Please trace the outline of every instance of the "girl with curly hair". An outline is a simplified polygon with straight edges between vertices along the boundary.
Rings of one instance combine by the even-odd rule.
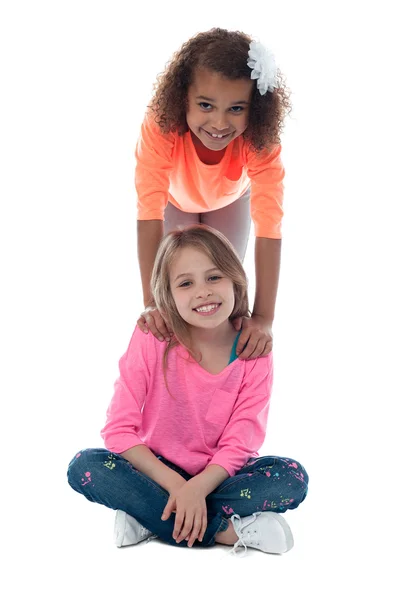
[[[290,109],[289,96],[271,53],[244,33],[215,28],[191,37],[174,55],[155,85],[154,94],[145,116],[136,149],[136,164],[135,181],[138,199],[137,226],[138,253],[145,308],[136,324],[145,334],[149,331],[161,341],[171,339],[173,328],[163,318],[156,307],[150,288],[150,280],[156,254],[163,235],[181,226],[203,222],[223,233],[233,245],[243,262],[252,218],[256,237],[255,246],[256,293],[251,316],[236,318],[234,327],[241,332],[236,351],[240,359],[255,359],[266,355],[272,350],[272,329],[280,268],[282,204],[284,170],[281,160],[280,135],[285,117]]]
[[[101,434],[106,448],[88,448],[76,453],[68,467],[68,481],[72,488],[89,500],[115,510],[115,542],[118,547],[130,545],[157,537],[171,545],[207,547],[218,543],[232,546],[231,553],[244,556],[248,547],[268,553],[283,554],[293,547],[293,534],[282,513],[295,509],[304,501],[308,491],[308,474],[299,462],[288,457],[260,456],[258,452],[265,439],[273,377],[273,354],[250,361],[239,361],[234,351],[238,336],[231,320],[248,315],[247,280],[241,261],[230,242],[220,232],[200,223],[171,232],[161,241],[155,261],[151,282],[151,289],[158,309],[174,329],[174,341],[160,343],[153,335],[146,335],[136,326],[127,350],[119,363],[120,373]]]

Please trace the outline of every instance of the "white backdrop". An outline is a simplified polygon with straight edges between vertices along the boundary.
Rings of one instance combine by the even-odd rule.
[[[397,75],[393,2],[240,2],[223,0],[206,3],[83,0],[22,2],[9,0],[0,4],[1,108],[1,380],[3,476],[3,548],[9,559],[7,597],[98,598],[173,595],[189,598],[212,594],[312,598],[358,597],[394,589],[390,569],[397,532],[397,443],[395,409],[399,399],[397,379],[398,297],[395,293],[397,274]],[[73,455],[82,448],[103,445],[99,434],[118,372],[118,360],[126,348],[141,308],[141,289],[136,252],[134,150],[141,121],[156,78],[174,52],[192,35],[215,26],[241,30],[258,38],[272,49],[292,91],[293,112],[285,128],[283,158],[287,172],[282,264],[274,332],[275,382],[266,440],[260,452],[293,457],[303,463],[310,476],[309,496],[301,507],[286,514],[297,544],[287,556],[275,557],[253,551],[242,563],[226,557],[227,548],[181,550],[156,543],[119,550],[112,543],[113,513],[80,497],[67,486],[66,468]],[[253,236],[244,261],[254,296]]]

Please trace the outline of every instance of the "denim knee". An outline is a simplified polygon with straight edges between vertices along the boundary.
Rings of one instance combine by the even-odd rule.
[[[68,466],[67,475],[68,482],[71,487],[77,491],[79,491],[78,486],[81,481],[84,470],[85,472],[84,465],[87,461],[87,459],[91,452],[91,449],[86,449],[80,451],[73,457]]]
[[[308,485],[309,477],[303,465],[294,459],[286,458],[281,458],[280,460],[289,471],[290,475],[290,490],[296,502],[291,506],[293,508],[299,505],[306,498],[308,490]]]

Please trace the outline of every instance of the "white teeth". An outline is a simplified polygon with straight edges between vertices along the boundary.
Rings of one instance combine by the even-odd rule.
[[[212,137],[219,138],[225,137],[222,135],[212,134]]]
[[[213,305],[210,305],[202,307],[196,308],[195,310],[199,312],[209,312],[213,310],[219,306],[216,304]]]

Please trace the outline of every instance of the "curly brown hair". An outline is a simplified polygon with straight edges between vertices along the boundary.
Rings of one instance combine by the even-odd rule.
[[[218,27],[205,32],[198,33],[183,44],[167,64],[165,70],[157,77],[157,81],[154,85],[154,94],[148,108],[155,113],[155,120],[163,133],[176,132],[181,136],[189,130],[186,119],[188,104],[188,88],[193,82],[195,69],[204,68],[230,80],[241,79],[251,79],[251,69],[247,65],[249,45],[252,40],[250,36],[238,31],[229,31]],[[281,72],[277,70],[277,88],[272,92],[268,91],[262,97],[255,84],[252,91],[248,125],[242,137],[248,142],[252,151],[259,152],[281,143],[280,137],[283,127],[285,117],[291,110],[290,95]]]

